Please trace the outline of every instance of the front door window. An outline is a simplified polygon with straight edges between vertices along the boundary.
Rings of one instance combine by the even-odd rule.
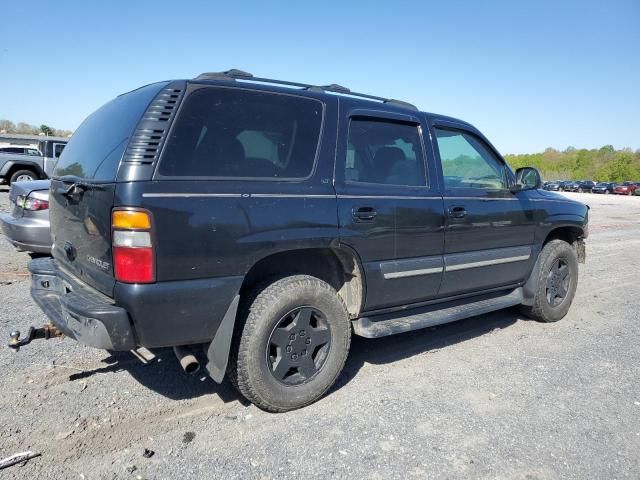
[[[459,188],[474,188],[490,190],[502,190],[507,188],[504,165],[495,156],[479,139],[469,133],[441,128],[436,128],[435,131],[442,164],[444,183],[447,190]]]

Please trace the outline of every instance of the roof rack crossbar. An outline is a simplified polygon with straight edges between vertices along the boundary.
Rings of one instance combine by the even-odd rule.
[[[408,102],[355,92],[353,92],[346,87],[336,84],[325,85],[321,86],[302,83],[259,77],[255,77],[250,73],[236,69],[232,69],[222,72],[209,72],[198,75],[194,80],[225,80],[229,81],[241,80],[259,83],[268,83],[276,85],[281,85],[306,89],[312,91],[320,91],[336,93],[344,95],[374,100],[415,110],[418,110],[416,106]]]

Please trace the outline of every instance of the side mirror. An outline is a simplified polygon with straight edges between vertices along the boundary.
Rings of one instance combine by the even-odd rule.
[[[516,181],[511,190],[515,192],[527,190],[532,190],[541,188],[542,184],[541,176],[537,169],[530,167],[524,167],[516,170]]]

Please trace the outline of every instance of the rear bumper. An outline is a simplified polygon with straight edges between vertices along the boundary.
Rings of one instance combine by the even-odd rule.
[[[3,233],[12,244],[18,249],[33,252],[51,254],[51,242],[50,227],[48,219],[44,219],[28,217],[22,217],[16,218],[8,214],[0,215],[0,223]]]
[[[111,350],[130,350],[139,346],[150,348],[165,347],[209,342],[214,338],[223,319],[239,290],[243,280],[240,276],[165,282],[150,284],[127,284],[116,282],[113,298],[103,295],[60,268],[54,258],[33,259],[28,265],[32,275],[31,296],[55,325],[66,335],[92,347]]]
[[[126,310],[115,305],[111,299],[85,285],[59,268],[55,260],[47,258],[29,261],[29,269],[32,275],[31,296],[51,321],[56,326],[66,335],[83,344],[100,349],[115,350],[130,350],[135,348],[134,334]]]

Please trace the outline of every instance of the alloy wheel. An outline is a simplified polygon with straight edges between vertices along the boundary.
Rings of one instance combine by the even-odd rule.
[[[31,181],[35,179],[31,176],[27,174],[22,174],[17,177],[15,181],[17,182],[22,181]]]
[[[267,363],[274,378],[281,383],[292,386],[306,383],[318,373],[326,362],[331,344],[331,334],[329,325],[323,313],[317,309],[309,306],[303,306],[291,311],[280,319],[271,333],[267,346]]]
[[[561,304],[567,296],[571,279],[571,274],[567,262],[560,258],[559,258],[554,261],[547,276],[546,289],[546,297],[550,306],[555,307]]]

